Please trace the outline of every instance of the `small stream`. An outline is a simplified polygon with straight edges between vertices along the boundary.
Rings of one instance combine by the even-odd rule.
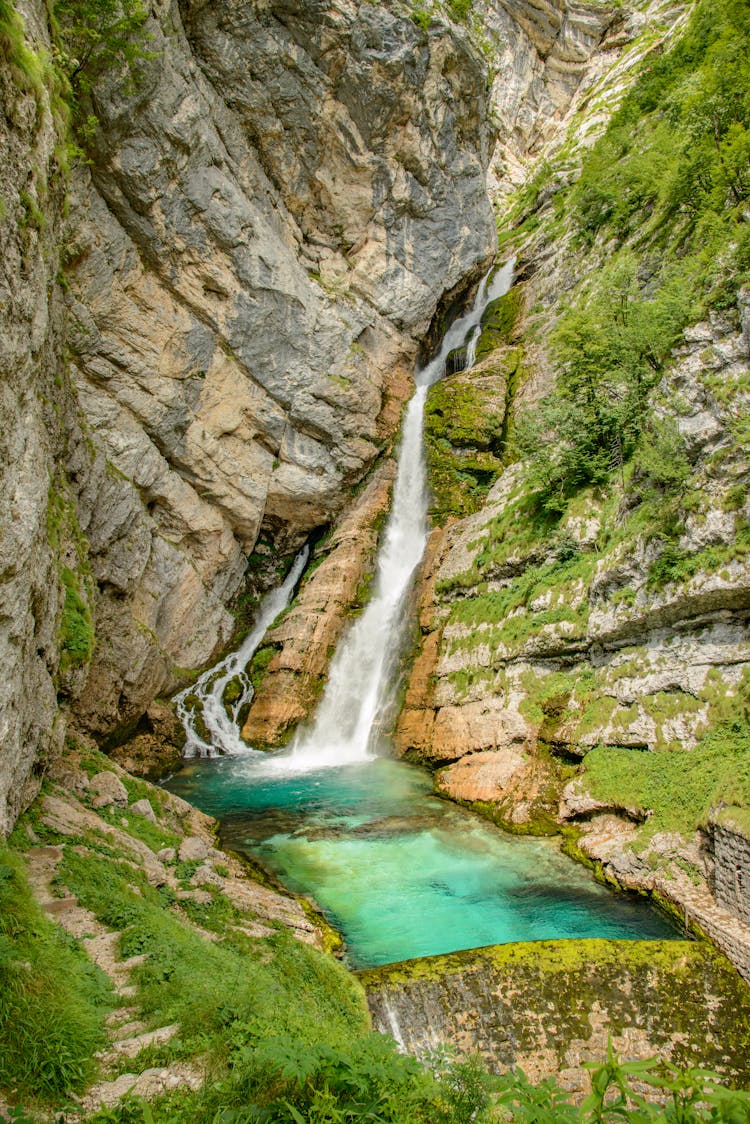
[[[398,663],[408,622],[407,599],[428,538],[427,493],[422,432],[428,388],[444,374],[449,351],[468,343],[468,366],[473,362],[481,315],[488,302],[506,293],[512,284],[513,262],[483,280],[470,310],[449,327],[437,356],[415,374],[415,392],[405,411],[391,509],[380,545],[371,600],[344,636],[332,660],[326,690],[312,723],[298,730],[289,748],[273,755],[255,751],[241,740],[236,718],[254,690],[244,670],[270,624],[289,601],[308,558],[306,549],[298,556],[285,582],[262,602],[256,626],[239,650],[205,673],[176,699],[188,736],[186,753],[194,758],[166,786],[221,821],[224,844],[254,856],[293,890],[312,896],[345,938],[349,965],[360,969],[415,957],[504,942],[573,937],[664,938],[676,935],[648,905],[597,886],[588,872],[561,855],[556,841],[508,836],[471,813],[435,798],[427,771],[390,759],[383,732],[392,716]],[[223,692],[231,679],[239,682],[241,697],[225,707]]]

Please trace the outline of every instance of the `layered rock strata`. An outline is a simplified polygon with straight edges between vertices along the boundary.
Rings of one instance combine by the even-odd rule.
[[[688,515],[678,550],[692,561],[692,577],[655,586],[651,570],[661,544],[636,535],[605,545],[600,535],[607,519],[601,502],[588,494],[570,510],[552,539],[524,541],[524,514],[518,503],[521,475],[517,468],[508,469],[493,487],[483,510],[443,531],[423,591],[423,650],[416,662],[397,734],[400,750],[440,765],[462,759],[462,766],[440,773],[440,786],[450,794],[454,780],[466,798],[468,774],[482,771],[480,799],[485,799],[489,763],[496,761],[499,771],[493,800],[502,805],[510,776],[542,742],[559,754],[581,756],[596,745],[651,749],[693,745],[732,699],[741,700],[750,679],[750,646],[746,632],[750,608],[750,571],[743,542],[750,509],[742,481],[747,478],[746,453],[735,437],[736,419],[750,406],[744,388],[750,357],[743,329],[716,318],[689,331],[658,397],[657,413],[671,417],[688,448],[700,501]],[[527,597],[518,599],[497,620],[493,614],[493,595],[499,604],[520,577],[537,569],[541,576]],[[516,823],[520,820],[515,798],[508,792]]]

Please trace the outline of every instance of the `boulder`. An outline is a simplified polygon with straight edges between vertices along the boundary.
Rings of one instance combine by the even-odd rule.
[[[110,771],[102,771],[92,777],[89,784],[89,790],[93,797],[92,803],[94,808],[98,809],[114,805],[123,808],[127,807],[128,801],[128,793],[123,783],[115,773]]]

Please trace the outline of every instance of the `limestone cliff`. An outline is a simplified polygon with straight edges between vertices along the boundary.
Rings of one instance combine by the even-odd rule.
[[[62,729],[56,721],[55,675],[60,659],[61,640],[59,628],[64,596],[59,577],[57,553],[47,529],[51,522],[63,558],[72,550],[65,519],[51,519],[48,496],[58,481],[57,464],[64,448],[63,414],[65,394],[60,384],[61,308],[55,278],[60,231],[59,208],[63,192],[56,151],[57,131],[54,96],[37,70],[23,67],[24,59],[14,65],[0,64],[0,256],[0,588],[3,597],[0,612],[0,788],[0,835],[5,833],[35,788],[33,776],[61,743]],[[45,27],[37,24],[34,32],[44,40]]]
[[[174,687],[184,669],[203,665],[232,634],[231,604],[261,527],[276,551],[290,552],[312,528],[328,523],[393,436],[410,364],[442,296],[490,258],[495,228],[484,182],[490,151],[486,62],[464,29],[441,18],[425,30],[413,22],[408,4],[226,4],[155,2],[150,9],[148,51],[135,81],[111,68],[91,93],[87,159],[71,171],[65,230],[61,218],[65,184],[54,163],[67,125],[50,114],[56,80],[44,7],[30,0],[25,6],[27,50],[38,62],[37,84],[24,89],[19,70],[3,72],[7,164],[4,185],[5,354],[4,465],[15,524],[3,537],[6,707],[2,793],[16,791],[3,831],[26,799],[22,787],[37,758],[64,729],[56,718],[56,694],[79,726],[105,737],[135,724],[153,697]],[[61,662],[66,605],[75,651]]]
[[[335,5],[222,6],[174,3],[155,7],[150,48],[157,57],[144,64],[135,94],[116,82],[98,87],[92,103],[99,122],[91,171],[77,177],[69,259],[75,383],[111,473],[111,502],[91,504],[98,619],[105,623],[99,653],[77,711],[81,721],[101,733],[136,718],[152,696],[174,684],[173,666],[198,667],[230,632],[224,605],[237,589],[262,522],[286,549],[311,528],[326,523],[390,437],[396,416],[386,408],[397,369],[408,361],[441,296],[491,251],[492,222],[483,182],[488,150],[484,66],[465,38],[443,23],[425,36],[398,7]]]

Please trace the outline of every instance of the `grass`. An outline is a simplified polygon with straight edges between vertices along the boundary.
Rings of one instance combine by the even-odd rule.
[[[62,567],[61,576],[64,592],[64,601],[60,629],[60,672],[63,674],[72,668],[86,664],[91,658],[94,648],[95,637],[93,619],[89,606],[82,595],[80,582],[76,574],[68,567]]]
[[[181,837],[176,833],[165,829],[145,816],[135,813],[130,809],[125,810],[111,807],[99,810],[99,815],[107,822],[143,842],[155,853],[164,848],[178,847]],[[123,821],[128,822],[126,827]]]
[[[585,780],[590,791],[596,798],[632,807],[638,807],[649,813],[648,821],[640,831],[642,841],[659,831],[677,832],[688,836],[706,822],[710,809],[720,802],[750,808],[750,725],[744,718],[719,724],[702,738],[696,748],[689,750],[675,749],[645,753],[625,749],[602,747],[592,750],[585,758]]]
[[[227,926],[234,913],[230,904],[218,901],[200,914],[203,922],[217,929],[224,939],[215,943],[207,942],[174,911],[170,891],[154,889],[140,872],[92,853],[79,853],[67,848],[59,870],[59,880],[108,927],[121,931],[121,955],[125,957],[147,953],[149,958],[133,974],[138,988],[137,1001],[154,1026],[179,1022],[185,1051],[206,1050],[217,1060],[225,1059],[232,1050],[269,1035],[284,1034],[297,1041],[343,1042],[364,1032],[368,1020],[359,988],[337,962],[298,942],[283,929],[263,943],[264,954],[258,955],[259,943],[238,933],[228,934]]]
[[[648,582],[650,588],[658,590],[671,583],[685,583],[699,573],[708,573],[715,572],[734,560],[744,560],[750,553],[750,524],[740,519],[737,526],[735,537],[732,541],[713,545],[696,552],[689,553],[681,549],[674,543],[666,543],[659,556],[649,567]]]
[[[474,626],[500,623],[511,627],[511,621],[520,619],[511,615],[528,608],[537,597],[551,593],[547,608],[540,612],[524,614],[530,618],[539,618],[539,624],[552,623],[557,620],[579,620],[587,611],[585,594],[597,560],[595,555],[581,554],[565,561],[555,561],[536,566],[530,565],[504,588],[465,598],[455,603],[451,610],[450,623]]]
[[[46,918],[32,897],[21,857],[4,848],[0,852],[0,1088],[13,1092],[14,1097],[38,1099],[46,1103],[56,1103],[68,1093],[81,1090],[95,1073],[94,1053],[105,1044],[104,1018],[114,1004],[106,978],[93,965],[77,944]]]

